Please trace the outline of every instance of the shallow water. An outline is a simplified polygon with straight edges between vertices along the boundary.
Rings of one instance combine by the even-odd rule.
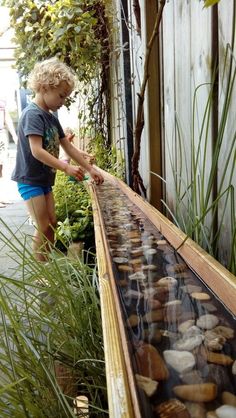
[[[117,187],[107,181],[97,192],[99,204],[101,208],[120,304],[125,329],[127,334],[130,357],[137,383],[137,388],[142,418],[161,417],[206,417],[208,411],[214,411],[222,405],[234,405],[229,408],[236,408],[236,370],[236,357],[235,320],[214,294],[209,290],[201,279],[196,275],[139,208]],[[144,390],[140,379],[147,384]],[[236,415],[236,410],[232,409],[228,412]],[[230,393],[222,396],[222,392]],[[141,379],[138,375],[146,377]]]

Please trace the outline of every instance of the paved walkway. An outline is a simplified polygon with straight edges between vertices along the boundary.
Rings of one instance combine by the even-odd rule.
[[[7,276],[17,274],[15,271],[18,265],[17,261],[18,259],[14,247],[15,245],[19,246],[18,243],[23,244],[26,238],[32,235],[33,231],[33,227],[29,224],[28,215],[24,203],[17,190],[16,183],[10,179],[14,165],[16,149],[15,150],[15,145],[10,144],[9,149],[8,158],[4,166],[3,172],[3,176],[0,180],[0,200],[1,204],[0,211],[0,274],[3,274]]]

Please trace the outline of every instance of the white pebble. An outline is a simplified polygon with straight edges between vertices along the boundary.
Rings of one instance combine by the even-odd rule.
[[[236,416],[236,408],[232,406],[228,405],[224,405],[218,408],[217,408],[215,412],[216,412],[218,418],[235,418]]]
[[[195,359],[192,353],[191,353],[187,351],[165,350],[163,353],[164,358],[166,362],[167,363],[174,368],[177,372],[182,373],[192,370],[195,365]]]

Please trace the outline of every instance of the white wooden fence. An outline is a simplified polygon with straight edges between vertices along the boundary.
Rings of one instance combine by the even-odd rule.
[[[160,48],[155,63],[161,69],[160,88],[146,94],[144,107],[145,121],[141,146],[140,171],[150,199],[156,192],[151,188],[150,157],[154,148],[154,133],[147,129],[150,111],[148,94],[161,94],[161,108],[156,111],[161,113],[161,142],[162,164],[161,171],[155,174],[163,176],[163,200],[170,210],[179,215],[178,220],[181,229],[187,228],[187,224],[197,224],[203,215],[202,211],[207,198],[207,189],[214,165],[214,150],[218,142],[216,124],[222,134],[217,166],[214,177],[214,185],[204,209],[206,213],[203,223],[208,234],[203,233],[200,228],[194,237],[204,247],[211,252],[211,246],[208,241],[213,239],[218,227],[222,228],[217,243],[219,253],[218,259],[228,267],[230,258],[235,257],[232,253],[232,244],[236,218],[235,209],[236,205],[235,190],[236,183],[235,162],[236,144],[235,140],[236,94],[236,82],[233,83],[236,67],[235,0],[221,0],[218,6],[206,9],[202,0],[168,0],[165,5],[159,39]],[[139,0],[141,16],[141,36],[137,33],[133,0],[116,0],[115,5],[117,12],[117,27],[121,35],[116,45],[120,48],[113,65],[119,75],[119,92],[113,95],[113,141],[120,140],[121,124],[125,124],[126,109],[122,100],[128,87],[132,89],[133,128],[136,122],[137,98],[142,80],[147,40],[148,8],[156,4],[156,0]],[[129,36],[131,78],[129,87],[124,75],[121,20],[125,19]],[[214,62],[218,58],[218,82],[213,93],[218,95],[212,112],[207,112],[207,105],[212,86]],[[213,222],[214,212],[211,208],[211,203],[218,197],[218,205],[217,222]],[[224,108],[230,76],[232,90],[226,113]],[[124,128],[122,132],[123,150],[128,146]],[[128,12],[125,18],[121,12],[126,5]],[[117,124],[117,113],[123,115]],[[227,112],[225,123],[222,125],[222,119]],[[113,78],[113,94],[116,89]],[[181,204],[178,198],[182,196]],[[119,125],[119,130],[115,127]]]

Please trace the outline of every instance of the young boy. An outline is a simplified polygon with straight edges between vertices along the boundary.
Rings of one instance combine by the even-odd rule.
[[[11,179],[17,182],[19,192],[26,203],[29,212],[37,227],[33,238],[33,249],[36,260],[47,261],[48,242],[54,243],[54,229],[56,225],[55,207],[52,189],[55,179],[56,170],[58,169],[79,180],[83,179],[84,171],[88,172],[93,181],[98,185],[103,182],[103,178],[99,171],[85,160],[78,149],[67,139],[59,122],[52,112],[56,112],[65,102],[66,98],[70,96],[75,86],[75,76],[69,67],[55,58],[53,58],[36,64],[33,70],[30,74],[28,83],[29,87],[35,94],[33,101],[23,110],[18,127],[18,138],[16,164]],[[63,147],[64,151],[81,167],[70,164],[59,159],[59,144]]]

